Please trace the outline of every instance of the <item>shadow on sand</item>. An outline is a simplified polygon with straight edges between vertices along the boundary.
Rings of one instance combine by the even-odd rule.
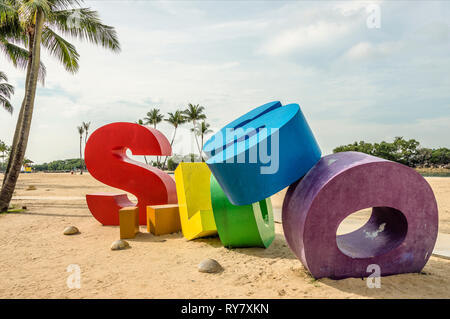
[[[380,288],[369,288],[367,282],[369,278],[351,278],[339,280],[335,280],[324,278],[317,280],[318,283],[325,285],[344,292],[354,294],[362,297],[377,298],[449,298],[448,289],[450,282],[448,275],[450,271],[450,263],[440,258],[435,258],[429,260],[423,271],[419,273],[400,274],[382,277],[380,279]],[[429,287],[433,287],[433,295],[425,295],[423,291],[429,291]],[[427,268],[434,270],[430,272]]]
[[[274,240],[270,246],[266,249],[258,247],[240,248],[228,248],[235,252],[246,255],[256,257],[276,259],[282,258],[291,259],[297,259],[288,246],[282,234],[276,234]],[[218,236],[216,237],[210,237],[200,238],[193,241],[205,243],[215,248],[222,248],[223,246]]]

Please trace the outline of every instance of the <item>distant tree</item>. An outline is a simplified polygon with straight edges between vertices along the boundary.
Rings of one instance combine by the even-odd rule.
[[[75,168],[79,168],[82,163],[78,157],[74,159],[58,160],[50,162],[51,163],[36,164],[32,166],[35,172],[36,171],[70,171],[74,169]]]
[[[205,109],[204,107],[199,105],[200,104],[194,105],[190,103],[189,102],[187,109],[184,110],[183,113],[187,121],[188,122],[192,122],[193,126],[193,130],[191,131],[195,131],[196,126],[198,121],[206,119],[206,115],[204,113]],[[198,136],[194,133],[194,137],[196,142],[200,157],[202,157],[202,149],[200,149],[200,146],[197,137]]]
[[[82,122],[82,125],[84,129],[85,133],[85,146],[87,142],[88,136],[89,133],[88,133],[90,126],[91,122]]]
[[[420,144],[417,140],[413,139],[406,140],[402,137],[395,137],[394,142],[390,143],[385,141],[373,144],[362,141],[346,145],[336,147],[333,151],[333,153],[349,151],[354,151],[361,152],[393,161],[412,167],[421,166],[428,166],[432,165],[437,166],[445,166],[450,164],[450,150],[446,148],[433,149],[425,148],[421,148]]]
[[[204,121],[203,121],[199,124],[197,124],[197,126],[198,127],[191,129],[196,135],[201,137],[201,143],[200,152],[201,160],[204,161],[202,151],[204,143],[204,137],[208,134],[212,132],[213,131],[209,129],[210,125],[211,124],[208,124]]]
[[[179,110],[178,110],[173,113],[171,112],[168,113],[169,117],[164,120],[169,123],[174,127],[174,131],[172,139],[170,144],[172,148],[174,142],[178,126],[179,126],[183,124],[188,120],[183,116],[183,112]],[[164,168],[166,162],[168,158],[168,156],[166,156],[162,166]]]
[[[433,150],[429,148],[418,148],[415,156],[413,159],[413,166],[417,166],[420,165],[425,167],[429,167],[431,162],[430,161],[432,157],[432,154]]]
[[[6,158],[6,154],[8,150],[8,146],[4,142],[0,140],[0,153],[2,153],[1,158],[2,156],[2,168],[5,164]]]
[[[145,125],[153,125],[153,129],[154,127],[156,130],[156,125],[160,123],[164,118],[164,115],[160,113],[160,109],[154,108],[147,112],[146,117],[144,117],[144,121]]]
[[[431,160],[430,158],[431,163],[435,164],[436,165],[448,166],[450,163],[450,149],[446,148],[438,148],[440,149],[435,149],[432,151]]]
[[[167,162],[167,166],[168,170],[173,171],[175,170],[178,165],[178,163],[174,162],[172,158],[169,158]]]
[[[147,112],[146,117],[144,117],[144,121],[145,125],[153,125],[153,128],[156,129],[157,124],[161,122],[164,118],[164,115],[160,113],[160,109],[154,108]],[[159,168],[160,164],[160,158],[161,157],[157,156],[157,165]]]
[[[83,162],[82,151],[82,141],[83,137],[84,129],[83,125],[79,126],[78,125],[77,129],[80,136],[79,152],[80,158],[80,174],[83,174],[83,167],[82,160]]]

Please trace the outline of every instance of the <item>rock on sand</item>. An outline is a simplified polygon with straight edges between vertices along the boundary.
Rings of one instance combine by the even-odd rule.
[[[73,226],[70,226],[65,228],[63,233],[65,234],[63,235],[71,235],[79,233],[79,231],[77,227]]]
[[[130,246],[128,242],[123,240],[115,240],[111,245],[111,250],[122,250],[126,248],[130,247]]]
[[[223,270],[222,266],[215,260],[209,258],[204,260],[198,265],[198,268],[199,272],[210,273],[217,273]]]

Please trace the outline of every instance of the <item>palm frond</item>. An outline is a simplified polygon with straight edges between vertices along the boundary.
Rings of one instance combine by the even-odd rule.
[[[203,113],[205,109],[204,107],[199,105],[200,104],[194,105],[190,103],[188,104],[188,108],[183,111],[183,114],[187,117],[190,122],[194,122],[199,120],[206,119],[206,115]]]
[[[21,21],[28,24],[29,23],[34,20],[35,15],[38,10],[43,12],[46,17],[50,16],[51,10],[48,0],[28,0],[26,1],[21,1],[19,7],[17,11],[20,17]]]
[[[169,117],[167,119],[163,119],[168,122],[176,128],[180,125],[185,123],[188,120],[183,116],[183,112],[178,110],[173,113],[172,112],[168,112]]]
[[[74,0],[48,0],[50,7],[53,10],[51,11],[67,9],[72,8],[77,6],[79,7],[83,2],[84,1]]]
[[[0,83],[0,94],[6,97],[6,98],[10,98],[14,93],[14,88],[11,84],[5,83]]]
[[[29,51],[21,47],[9,42],[4,39],[0,39],[0,49],[12,63],[14,66],[24,70],[27,68],[29,56]],[[38,76],[39,81],[43,84],[45,83],[46,71],[45,65],[41,61]]]
[[[75,73],[79,69],[78,58],[79,60],[79,55],[74,45],[73,45],[54,32],[54,31],[47,27],[45,27],[42,34],[42,42],[43,46],[47,48],[51,54],[58,58],[68,72]]]
[[[54,26],[62,33],[81,40],[85,40],[116,52],[120,52],[120,46],[116,32],[113,27],[103,24],[100,19],[97,11],[92,10],[88,8],[81,8],[77,9],[54,11],[47,21],[53,26]]]
[[[0,80],[6,81],[7,83],[8,79],[7,76],[4,72],[0,71]]]
[[[7,98],[4,97],[0,95],[0,105],[6,110],[10,113],[12,114],[13,112],[13,107]]]
[[[17,16],[16,12],[14,8],[9,1],[4,0],[0,0],[0,24],[8,23],[13,21],[15,20]]]

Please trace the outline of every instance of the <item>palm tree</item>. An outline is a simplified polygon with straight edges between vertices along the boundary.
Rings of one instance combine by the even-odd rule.
[[[161,122],[164,118],[164,114],[160,114],[160,109],[154,108],[147,112],[146,117],[144,117],[144,121],[145,125],[147,125],[152,124],[155,129],[156,129],[156,125]],[[159,168],[160,164],[160,158],[161,157],[157,156],[157,165]]]
[[[197,121],[206,119],[206,115],[204,113],[205,108],[204,107],[199,105],[200,104],[194,105],[190,103],[189,103],[187,109],[182,112],[185,116],[188,122],[192,122],[193,124],[193,129],[195,130],[197,123]],[[196,133],[194,136],[201,159],[202,157],[202,151],[200,148]]]
[[[164,118],[164,114],[160,114],[160,109],[154,108],[147,112],[146,117],[144,117],[144,121],[145,125],[147,125],[151,124],[156,130],[156,125],[161,122]]]
[[[8,82],[8,78],[7,78],[6,74],[0,71],[0,107],[1,106],[10,113],[12,114],[13,110],[13,106],[11,104],[9,100],[10,99],[12,94],[14,94],[14,87],[11,85],[7,83],[1,83],[3,81]]]
[[[84,141],[86,146],[88,135],[88,131],[90,127],[91,122],[82,122],[82,125],[84,129],[85,133],[85,139]],[[84,162],[83,165],[85,170],[86,170],[86,166]]]
[[[88,122],[82,122],[82,125],[84,129],[85,133],[85,144],[86,146],[88,135],[88,131],[90,127],[90,124],[92,123]]]
[[[12,148],[0,196],[0,213],[7,210],[19,175],[21,166],[27,146],[33,112],[38,77],[43,80],[45,73],[45,69],[40,61],[41,45],[60,61],[66,70],[72,73],[78,72],[78,65],[79,55],[74,45],[66,40],[56,32],[98,45],[116,52],[121,51],[116,32],[113,27],[103,24],[99,17],[97,12],[87,8],[82,8],[79,0],[0,0],[0,48],[14,65],[27,69],[25,85],[25,94],[20,111],[13,140]],[[28,50],[24,49],[20,45],[28,46]]]
[[[210,128],[209,130],[210,124],[208,124],[204,121],[202,121],[195,129],[191,129],[196,135],[201,137],[201,150],[203,149],[204,141],[204,137],[208,134],[212,132],[212,131]],[[204,160],[204,159],[201,152],[201,158],[203,162]]]
[[[183,115],[183,111],[178,110],[173,113],[172,112],[168,112],[169,117],[168,118],[164,120],[168,122],[174,127],[174,131],[172,139],[170,144],[172,148],[175,139],[176,133],[178,126],[183,124],[187,122],[187,120]],[[164,168],[168,157],[167,155],[162,166]]]
[[[5,153],[8,151],[8,146],[4,142],[0,140],[0,153],[2,153],[2,163],[3,161],[2,166],[3,166],[5,161],[6,155]]]
[[[80,150],[79,148],[80,154],[80,174],[83,174],[83,166],[82,149],[82,141],[84,132],[84,128],[82,124],[81,126],[78,126],[77,129],[80,136]]]

